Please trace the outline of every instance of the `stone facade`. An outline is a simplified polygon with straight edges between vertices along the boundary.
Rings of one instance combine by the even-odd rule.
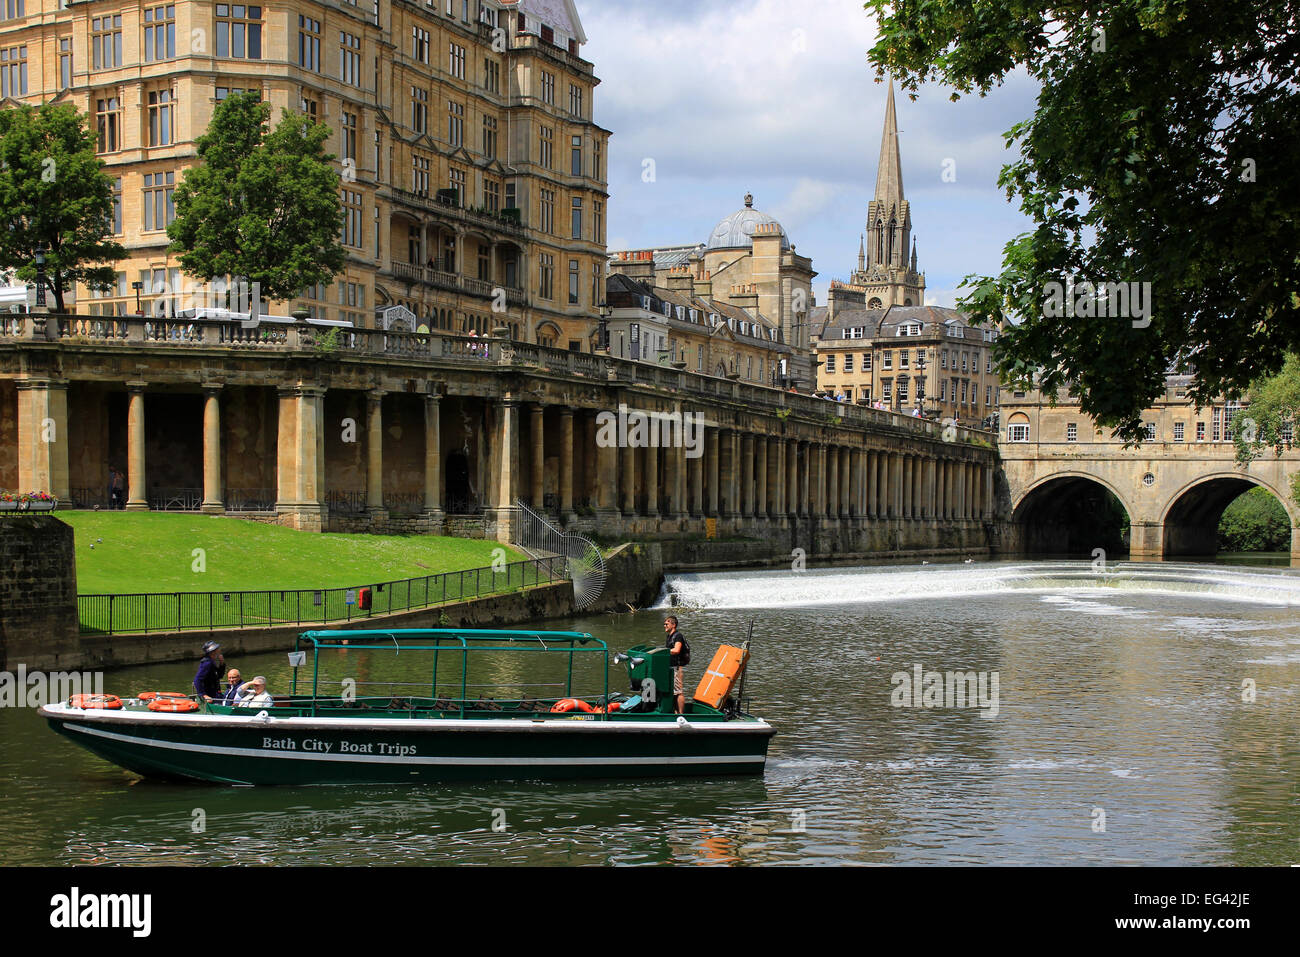
[[[21,517],[0,515],[0,633],[0,670],[11,670],[21,662],[31,669],[64,670],[80,666],[78,638],[77,589],[73,531],[71,527],[50,516]]]
[[[1282,503],[1292,524],[1291,560],[1300,562],[1300,512],[1292,493],[1291,476],[1300,469],[1300,450],[1287,451],[1280,459],[1268,451],[1248,465],[1238,465],[1229,426],[1239,406],[1224,401],[1199,409],[1187,397],[1187,378],[1169,377],[1163,398],[1144,414],[1149,439],[1132,448],[1098,429],[1064,391],[1052,398],[1035,391],[1004,391],[1002,399],[1003,440],[1000,449],[1007,482],[1005,510],[1012,517],[1007,550],[1090,552],[1093,547],[1106,547],[1088,528],[1100,502],[1109,495],[1127,512],[1129,523],[1128,553],[1133,559],[1156,560],[1166,557],[1214,555],[1218,522],[1228,504],[1251,487],[1264,487]]]
[[[604,275],[608,133],[592,121],[596,75],[579,53],[586,37],[573,3],[542,0],[480,0],[434,3],[388,0],[360,6],[310,0],[263,6],[190,2],[69,4],[48,0],[20,0],[21,15],[0,21],[0,47],[22,53],[25,78],[12,98],[25,103],[56,102],[74,104],[98,133],[100,153],[118,187],[117,238],[128,250],[108,295],[77,291],[78,312],[122,316],[137,312],[135,282],[143,283],[139,302],[145,312],[190,284],[165,246],[172,192],[196,157],[196,139],[205,132],[217,103],[233,92],[254,91],[274,109],[306,112],[334,130],[326,149],[337,155],[344,197],[360,229],[344,236],[349,260],[332,285],[305,290],[299,301],[266,304],[271,313],[303,307],[314,317],[374,326],[377,309],[401,304],[428,328],[486,333],[503,324],[519,339],[535,343],[540,331],[589,351]]]

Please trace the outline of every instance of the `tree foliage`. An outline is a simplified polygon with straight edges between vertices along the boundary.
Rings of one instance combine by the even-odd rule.
[[[87,129],[82,116],[72,106],[46,104],[36,107],[25,105],[0,110],[0,270],[11,270],[19,282],[35,283],[37,272],[35,260],[38,250],[44,250],[46,284],[58,312],[65,311],[65,293],[78,282],[105,289],[116,277],[112,265],[126,254],[123,248],[111,238],[113,227],[113,183],[95,152],[95,134]]]
[[[176,216],[167,233],[186,273],[206,281],[228,277],[260,283],[263,299],[292,300],[306,286],[329,282],[342,267],[346,256],[339,239],[341,219],[340,177],[324,147],[330,128],[305,116],[286,111],[278,125],[268,133],[271,108],[251,92],[228,97],[215,109],[208,131],[197,141],[199,164],[187,171],[175,194]]]
[[[1300,49],[1300,11],[1295,0],[1260,0],[1254,3],[1206,3],[1201,0],[1074,0],[1066,3],[1026,0],[870,0],[865,5],[880,21],[880,39],[869,55],[879,74],[890,73],[909,91],[934,78],[952,86],[954,99],[975,90],[984,95],[1014,70],[1024,68],[1041,86],[1035,114],[1004,135],[1020,155],[1002,170],[999,183],[1036,225],[1006,246],[1001,274],[967,279],[973,290],[962,303],[979,321],[1011,321],[999,343],[999,370],[1010,384],[1029,385],[1035,377],[1046,393],[1067,386],[1084,411],[1128,441],[1140,440],[1142,413],[1162,392],[1166,371],[1177,366],[1195,374],[1190,397],[1207,405],[1216,397],[1238,394],[1254,379],[1280,370],[1286,351],[1300,349],[1300,196],[1290,181],[1291,160],[1300,150],[1300,115],[1295,96]],[[1147,325],[1120,318],[1045,316],[1048,283],[1085,282],[1149,283],[1154,306]]]
[[[1278,457],[1296,445],[1294,431],[1300,409],[1300,356],[1290,353],[1278,374],[1256,380],[1249,387],[1250,405],[1237,413],[1232,420],[1232,425],[1237,461],[1246,464],[1269,451]]]
[[[1290,551],[1291,524],[1284,507],[1268,490],[1256,487],[1237,497],[1224,511],[1218,527],[1218,548],[1225,551]]]

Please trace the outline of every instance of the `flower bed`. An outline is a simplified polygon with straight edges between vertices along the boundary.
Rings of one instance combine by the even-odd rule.
[[[0,513],[43,511],[50,511],[57,507],[58,503],[57,498],[49,493],[38,491],[23,493],[0,490]]]

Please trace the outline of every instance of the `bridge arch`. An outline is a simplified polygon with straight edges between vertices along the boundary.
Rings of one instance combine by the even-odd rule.
[[[1280,502],[1294,530],[1300,522],[1300,517],[1288,493],[1256,475],[1238,470],[1225,470],[1197,476],[1173,493],[1162,509],[1163,551],[1165,557],[1215,555],[1218,544],[1218,527],[1224,511],[1237,497],[1255,487],[1264,488]]]
[[[1127,533],[1133,510],[1121,492],[1102,477],[1082,471],[1059,471],[1035,480],[1024,489],[1013,504],[1012,521],[1020,551],[1029,553],[1091,555],[1094,548],[1103,548],[1110,554],[1127,552]]]

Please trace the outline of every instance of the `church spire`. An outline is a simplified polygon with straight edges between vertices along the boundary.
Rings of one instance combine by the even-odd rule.
[[[891,78],[889,83],[875,195],[875,199],[884,203],[886,207],[901,208],[904,198],[900,151],[896,117],[893,83]]]
[[[860,237],[860,247],[858,259],[858,271],[861,272],[865,271],[865,234]]]

